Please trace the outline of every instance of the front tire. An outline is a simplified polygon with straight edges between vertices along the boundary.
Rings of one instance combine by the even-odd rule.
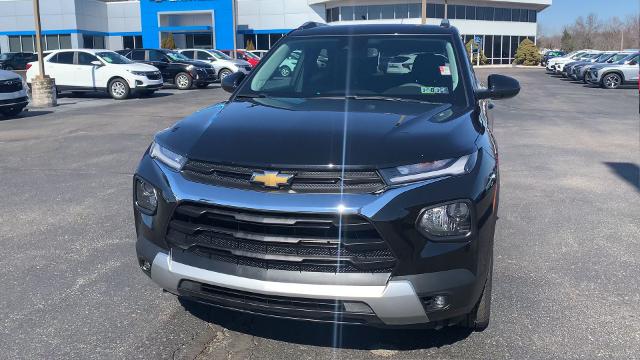
[[[232,74],[233,72],[230,70],[225,68],[225,69],[220,70],[219,74],[218,75],[220,81],[221,81],[226,77]]]
[[[15,107],[2,108],[0,111],[1,114],[7,117],[13,117],[18,115],[23,111],[24,107],[25,106],[13,106]]]
[[[619,74],[613,73],[604,76],[602,80],[601,85],[603,88],[610,89],[617,89],[622,83],[622,78]]]
[[[112,80],[109,84],[109,93],[112,98],[116,100],[123,100],[128,98],[130,93],[130,88],[128,84],[123,78],[117,78]]]
[[[287,77],[291,75],[291,71],[287,66],[283,66],[279,69],[281,77]]]
[[[493,259],[491,259],[489,273],[487,277],[481,297],[471,313],[467,314],[466,318],[462,321],[460,325],[473,331],[482,332],[488,327],[490,320],[492,289]]]
[[[187,90],[191,88],[193,84],[193,81],[190,75],[186,73],[183,72],[176,75],[175,80],[176,87],[180,90]]]

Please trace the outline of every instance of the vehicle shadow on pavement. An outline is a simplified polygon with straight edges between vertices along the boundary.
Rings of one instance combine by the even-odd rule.
[[[633,186],[637,192],[640,192],[640,167],[637,165],[632,163],[610,162],[604,162],[612,171],[616,175],[624,180]]]
[[[0,122],[3,121],[18,120],[26,118],[34,117],[48,114],[53,113],[53,111],[39,110],[29,110],[23,112],[16,116],[10,117],[6,117],[2,115],[0,115]]]
[[[337,325],[275,318],[250,314],[218,308],[186,300],[180,299],[182,306],[193,315],[205,321],[225,328],[234,331],[253,336],[291,343],[314,346],[362,350],[417,350],[450,345],[468,337],[472,332],[466,329],[454,327],[444,328],[440,330],[424,329],[382,329],[364,326],[352,325]]]

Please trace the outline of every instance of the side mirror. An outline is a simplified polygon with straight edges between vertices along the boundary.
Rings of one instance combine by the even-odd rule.
[[[230,93],[233,93],[244,79],[245,78],[245,74],[241,72],[236,72],[229,75],[228,75],[221,80],[221,87],[226,91]]]
[[[215,61],[218,60],[214,57],[208,57],[207,60],[211,61]]]
[[[486,99],[490,99],[497,100],[510,98],[516,96],[520,91],[520,84],[516,79],[506,76],[493,74],[488,77],[488,88],[479,90],[476,91],[476,95],[479,100]]]
[[[102,62],[98,60],[93,60],[95,61],[91,61],[91,65],[100,67],[104,65]]]
[[[633,61],[629,61],[627,64],[627,65],[634,66],[638,64],[638,61],[634,60]]]

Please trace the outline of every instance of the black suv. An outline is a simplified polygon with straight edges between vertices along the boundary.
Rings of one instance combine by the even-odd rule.
[[[5,53],[0,53],[0,69],[9,70],[25,70],[26,64],[30,62],[37,61],[37,55],[33,53],[21,52],[9,52]]]
[[[185,299],[251,313],[295,319],[386,326],[435,327],[458,324],[480,331],[488,325],[491,299],[494,233],[497,219],[499,184],[498,155],[490,124],[489,100],[513,97],[521,90],[516,80],[500,75],[490,75],[487,88],[479,86],[457,30],[444,21],[442,26],[389,25],[329,26],[309,23],[283,37],[251,74],[235,73],[222,80],[224,89],[233,93],[229,100],[199,111],[156,135],[133,176],[134,212],[137,235],[137,256],[141,269],[162,288]],[[387,59],[407,55],[414,60],[407,72],[392,69]],[[294,51],[299,55],[288,76],[282,76],[280,69]]]
[[[156,67],[160,70],[165,81],[176,85],[177,89],[184,90],[189,89],[194,85],[199,88],[204,88],[217,80],[215,69],[209,64],[204,62],[192,60],[177,52],[164,49],[134,49],[132,50],[121,50],[116,52],[136,62],[140,62],[152,65]]]

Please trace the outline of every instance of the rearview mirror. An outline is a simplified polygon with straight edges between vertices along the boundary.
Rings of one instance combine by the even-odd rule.
[[[479,100],[484,99],[492,99],[497,100],[509,98],[516,96],[520,91],[520,87],[519,83],[516,79],[506,76],[493,74],[488,77],[488,88],[479,90],[476,91],[476,95]]]
[[[91,65],[98,66],[98,67],[103,66],[103,63],[102,62],[98,60],[93,60],[95,61],[91,61]]]
[[[224,90],[230,93],[233,93],[238,87],[244,79],[245,78],[245,74],[241,72],[236,72],[229,75],[228,75],[221,80],[221,85],[223,89]]]

